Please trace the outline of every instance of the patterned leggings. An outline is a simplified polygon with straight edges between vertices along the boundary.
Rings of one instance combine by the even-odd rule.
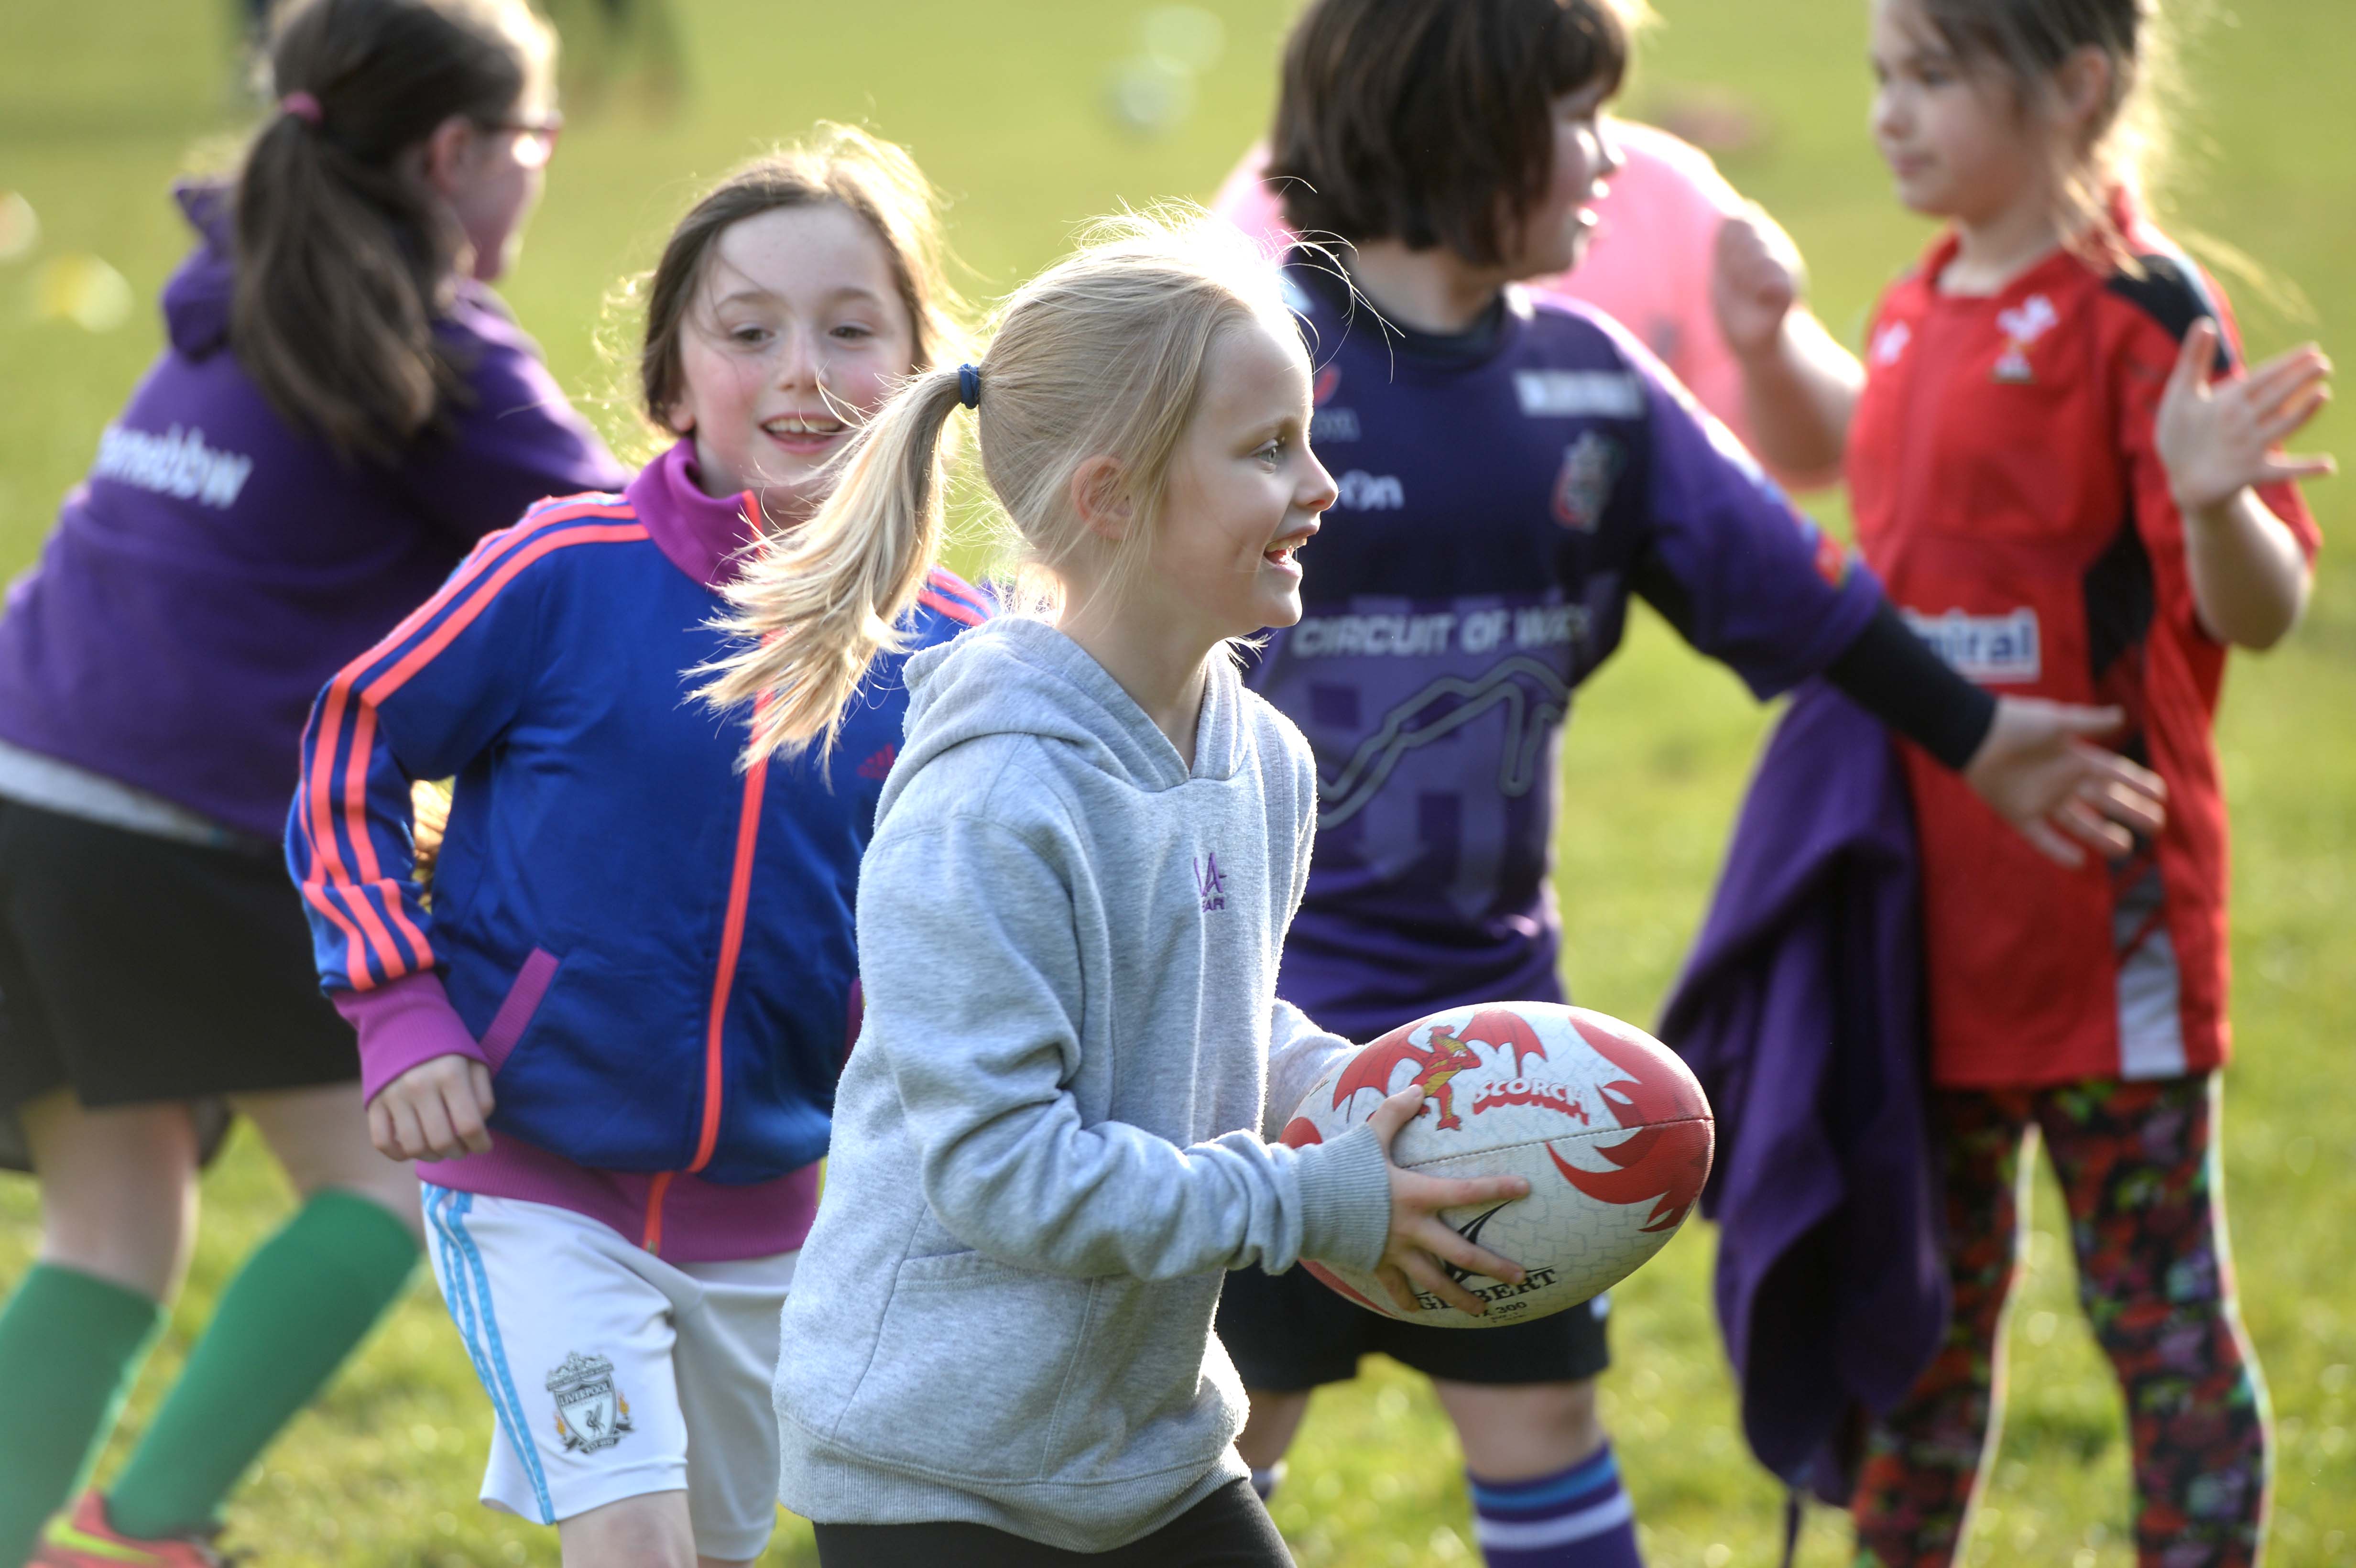
[[[2016,1265],[2018,1154],[2029,1125],[2040,1127],[2065,1192],[2083,1307],[2123,1388],[2130,1419],[2139,1568],[2245,1568],[2258,1558],[2268,1473],[2267,1437],[2257,1373],[2233,1306],[2230,1264],[2219,1249],[2210,1156],[2213,1109],[2208,1074],[2156,1082],[2091,1081],[2037,1091],[1938,1091],[1933,1103],[1946,1139],[1946,1206],[1954,1315],[1944,1348],[1903,1403],[1872,1430],[1853,1508],[1860,1567],[1942,1568],[1954,1560],[2001,1401],[1997,1330]]]

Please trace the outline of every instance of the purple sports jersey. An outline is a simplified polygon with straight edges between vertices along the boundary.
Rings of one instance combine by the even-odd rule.
[[[1631,592],[1644,595],[1699,650],[1728,664],[1763,699],[1822,670],[1874,616],[1879,590],[1804,517],[1643,347],[1613,323],[1581,307],[1509,296],[1489,322],[1460,339],[1401,333],[1347,305],[1332,278],[1308,263],[1287,270],[1316,369],[1315,451],[1338,481],[1339,499],[1305,560],[1304,619],[1270,638],[1248,678],[1310,738],[1320,770],[1320,822],[1306,900],[1288,938],[1278,989],[1328,1029],[1365,1040],[1432,1009],[1484,999],[1559,999],[1559,924],[1549,878],[1561,728],[1575,688],[1619,644]]]

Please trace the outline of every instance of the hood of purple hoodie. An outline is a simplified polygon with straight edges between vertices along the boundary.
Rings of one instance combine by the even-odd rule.
[[[174,185],[173,197],[200,241],[168,279],[161,297],[168,340],[176,351],[192,360],[201,360],[228,347],[235,276],[233,191],[219,180],[184,180]],[[500,325],[510,319],[489,287],[471,279],[460,279],[456,286],[453,315],[476,332],[497,331],[478,313],[486,312]]]
[[[759,538],[761,515],[757,495],[748,490],[720,496],[707,495],[698,481],[692,437],[684,437],[630,482],[625,493],[638,519],[665,556],[691,578],[715,590],[738,573],[744,550]]]
[[[172,274],[162,293],[162,306],[169,339],[176,351],[193,359],[201,359],[227,346],[234,278],[234,252],[230,190],[225,184],[209,181],[185,181],[174,186],[173,196],[201,242]]]

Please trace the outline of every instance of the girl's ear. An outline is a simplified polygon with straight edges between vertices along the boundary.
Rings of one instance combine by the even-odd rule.
[[[1075,469],[1069,485],[1073,508],[1089,532],[1108,542],[1117,542],[1126,537],[1132,515],[1131,502],[1122,488],[1123,471],[1119,460],[1109,455],[1099,455],[1087,459]]]
[[[694,416],[682,400],[672,404],[667,411],[664,420],[666,426],[678,435],[685,436],[692,433],[695,427]]]
[[[2115,65],[2110,54],[2097,46],[2086,45],[2072,51],[2062,63],[2054,74],[2055,102],[2066,129],[2071,133],[2074,141],[2083,143],[2094,130],[2104,108],[2112,100]]]
[[[427,185],[446,199],[455,197],[480,133],[473,120],[462,114],[452,114],[440,123],[423,142],[420,171]]]

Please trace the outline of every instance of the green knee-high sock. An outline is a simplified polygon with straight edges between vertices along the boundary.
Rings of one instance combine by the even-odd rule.
[[[0,1563],[15,1568],[31,1555],[45,1520],[73,1498],[112,1423],[134,1374],[165,1315],[162,1307],[144,1295],[71,1269],[43,1264],[31,1268],[0,1315]]]
[[[209,1530],[227,1494],[287,1421],[308,1403],[400,1292],[420,1251],[410,1232],[382,1206],[354,1194],[329,1189],[316,1194],[279,1232],[252,1254],[221,1295],[211,1321],[191,1351],[182,1373],[108,1494],[109,1520],[124,1534],[145,1540]]]

